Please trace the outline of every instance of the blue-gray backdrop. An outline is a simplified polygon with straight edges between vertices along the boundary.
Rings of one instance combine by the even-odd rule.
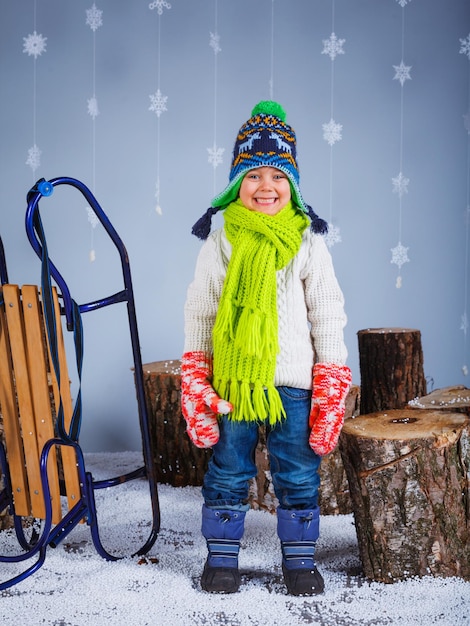
[[[465,320],[468,285],[469,86],[470,6],[469,0],[96,0],[2,0],[0,28],[0,189],[1,235],[5,243],[11,282],[39,282],[39,264],[24,233],[25,194],[37,178],[78,177],[92,189],[126,244],[132,264],[143,361],[179,359],[183,346],[183,304],[200,244],[190,233],[192,225],[226,183],[235,134],[257,101],[272,97],[282,103],[297,134],[302,191],[306,199],[339,230],[341,241],[330,247],[345,296],[348,316],[346,336],[355,383],[360,382],[356,331],[371,327],[411,327],[422,331],[425,373],[431,388],[468,383],[469,352]],[[125,310],[117,307],[85,316],[84,409],[82,444],[89,450],[137,449],[140,445]],[[40,204],[51,255],[63,272],[77,301],[88,301],[121,289],[118,259],[102,231],[89,221],[85,203],[78,193],[63,186]],[[407,249],[403,266],[392,263],[392,250],[400,243]],[[214,144],[225,151],[217,168],[207,160]],[[330,143],[323,137],[323,126],[332,119],[338,125]],[[393,181],[401,172],[405,180],[400,193]],[[31,161],[28,151],[36,144],[42,153]]]

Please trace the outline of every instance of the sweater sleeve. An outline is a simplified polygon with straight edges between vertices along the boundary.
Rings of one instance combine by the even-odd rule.
[[[347,351],[344,341],[344,335],[343,331],[347,320],[344,308],[344,298],[335,274],[332,259],[323,237],[309,233],[308,260],[304,266],[304,284],[308,318],[311,328],[311,334],[315,355],[315,361],[321,363],[333,363],[341,365],[345,364],[347,357]]]
[[[222,253],[220,241],[220,231],[214,231],[204,243],[201,248],[197,259],[194,278],[188,289],[184,310],[185,332],[184,352],[191,351],[201,351],[212,355],[212,330],[214,325],[225,276],[226,268]]]

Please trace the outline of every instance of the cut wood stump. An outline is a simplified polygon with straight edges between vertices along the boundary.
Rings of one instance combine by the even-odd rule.
[[[464,412],[470,416],[470,388],[460,385],[437,389],[424,396],[415,398],[408,402],[408,407],[418,409],[428,409],[452,411]]]
[[[186,425],[181,412],[181,377],[179,360],[149,362],[143,365],[144,387],[148,412],[156,481],[174,486],[201,486],[212,451],[198,448],[192,444],[186,432]],[[339,449],[337,449],[323,459],[320,470],[321,482],[319,502],[322,514],[350,514],[352,510],[348,484]],[[252,508],[275,512],[278,503],[274,493],[268,461],[264,429],[260,427],[260,438],[255,453],[255,460],[258,471],[257,476],[250,482],[249,493],[249,502]],[[353,386],[350,391],[346,403],[346,416],[357,415],[359,410],[359,387]]]
[[[402,409],[363,415],[346,421],[340,439],[340,449],[350,488],[360,554],[365,575],[368,579],[381,582],[392,582],[415,576],[458,576],[470,581],[470,420],[462,413],[445,411]]]
[[[383,410],[404,408],[410,400],[426,394],[426,384],[423,367],[423,356],[421,342],[421,335],[420,330],[396,328],[375,328],[358,331],[358,340],[361,383],[361,391],[360,414],[367,414]]]

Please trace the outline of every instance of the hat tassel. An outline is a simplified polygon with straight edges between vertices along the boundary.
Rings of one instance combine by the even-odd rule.
[[[318,216],[314,211],[310,205],[305,205],[308,215],[311,220],[311,229],[313,233],[325,235],[328,231],[328,226],[327,222]]]
[[[201,218],[196,222],[192,228],[192,234],[202,240],[206,240],[209,235],[211,228],[212,221],[212,216],[216,214],[220,207],[214,207],[210,206]]]

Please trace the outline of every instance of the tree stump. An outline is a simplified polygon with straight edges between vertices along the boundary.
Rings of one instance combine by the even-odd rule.
[[[426,394],[426,384],[423,368],[423,357],[421,343],[421,334],[419,330],[395,328],[377,328],[358,331],[358,339],[361,383],[361,391],[360,414],[367,414],[383,410],[404,408],[411,399]]]
[[[460,412],[464,412],[470,416],[470,388],[460,385],[437,389],[424,396],[415,398],[408,402],[408,407],[418,409],[426,409],[443,410]]]
[[[364,415],[346,421],[340,439],[340,448],[349,483],[360,553],[365,576],[369,579],[387,583],[415,576],[458,576],[470,581],[470,420],[462,413],[444,411],[403,409]]]
[[[186,426],[181,411],[181,380],[179,359],[149,363],[143,365],[144,386],[149,422],[156,481],[174,486],[201,486],[212,451],[198,448],[191,443],[186,432]],[[339,449],[337,449],[323,459],[320,471],[321,482],[319,503],[323,514],[350,514],[352,510],[348,484]],[[258,470],[257,476],[251,481],[249,491],[249,502],[252,508],[266,510],[274,513],[278,504],[272,484],[267,453],[264,428],[260,428],[259,442],[255,454],[255,459]],[[357,415],[359,408],[359,387],[353,386],[350,391],[346,403],[346,416]]]

